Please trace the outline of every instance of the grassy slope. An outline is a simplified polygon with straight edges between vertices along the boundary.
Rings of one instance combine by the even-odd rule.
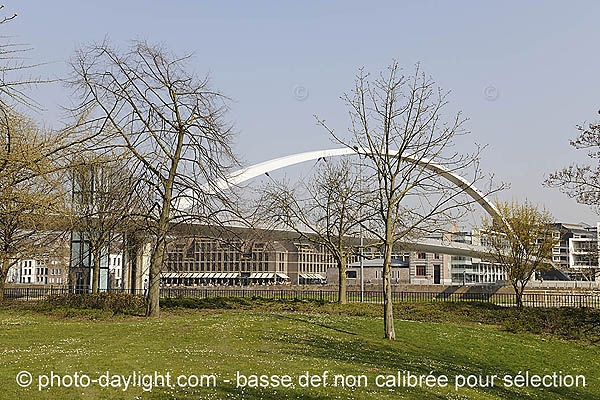
[[[381,339],[382,320],[374,317],[316,313],[308,314],[279,311],[174,311],[155,321],[132,317],[91,320],[49,317],[32,311],[5,308],[0,310],[0,390],[2,399],[43,398],[132,398],[139,396],[152,399],[173,398],[326,398],[493,399],[497,398],[510,399],[536,398],[543,399],[600,399],[600,352],[597,346],[568,342],[526,334],[510,334],[488,326],[465,326],[415,321],[397,321],[397,341],[391,342]],[[134,371],[180,374],[200,374],[217,373],[221,379],[234,379],[236,370],[243,373],[288,374],[296,376],[306,371],[320,375],[323,370],[346,374],[367,374],[372,384],[375,375],[407,369],[414,373],[455,374],[501,374],[528,370],[539,374],[560,371],[571,374],[584,374],[589,382],[586,389],[506,389],[501,386],[489,389],[465,389],[455,392],[453,387],[445,389],[379,389],[371,385],[365,389],[346,389],[329,387],[325,389],[241,390],[233,388],[232,384],[219,383],[217,389],[155,389],[150,394],[135,388],[123,393],[116,389],[100,389],[96,386],[85,389],[54,389],[39,393],[36,388],[20,389],[15,383],[15,375],[24,368],[35,375],[52,371],[63,374],[78,371],[94,376],[106,372],[128,374]]]

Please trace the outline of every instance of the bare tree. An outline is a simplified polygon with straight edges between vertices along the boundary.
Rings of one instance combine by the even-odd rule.
[[[588,123],[590,124],[578,126],[579,135],[576,139],[571,141],[570,145],[579,150],[587,150],[587,154],[593,164],[573,164],[563,168],[548,175],[544,183],[545,186],[559,189],[560,191],[580,204],[590,206],[596,214],[600,214],[600,123]],[[588,268],[581,271],[583,276],[587,279],[597,279],[600,270],[597,266],[600,253],[600,247],[597,245],[587,249],[585,256],[589,261],[588,264],[596,266],[596,268]]]
[[[227,99],[219,92],[211,88],[206,78],[201,79],[186,70],[189,56],[179,57],[158,46],[150,45],[142,41],[135,41],[124,51],[114,48],[106,41],[79,50],[72,62],[74,74],[71,83],[82,100],[78,109],[81,114],[90,114],[87,123],[91,129],[102,133],[94,146],[99,149],[122,149],[140,164],[141,178],[149,197],[148,211],[143,217],[154,237],[149,273],[148,316],[158,316],[160,276],[170,229],[176,224],[186,221],[214,223],[227,208],[223,205],[230,200],[211,184],[226,176],[228,169],[236,162],[231,149],[232,129],[224,120]]]
[[[92,293],[98,293],[100,282],[100,273],[101,261],[105,252],[109,251],[115,236],[126,231],[129,218],[140,209],[136,205],[138,198],[136,191],[137,182],[135,172],[127,167],[127,160],[123,155],[113,154],[100,156],[91,151],[77,157],[71,170],[73,193],[72,212],[74,216],[74,229],[86,244],[85,248],[89,254],[80,253],[82,259],[86,259],[90,254],[93,266]]]
[[[325,248],[333,257],[337,264],[339,277],[338,292],[338,301],[343,304],[347,303],[346,268],[349,257],[356,255],[360,245],[356,238],[359,234],[361,222],[368,218],[363,202],[367,200],[361,193],[360,177],[355,173],[349,159],[343,159],[337,163],[326,161],[317,171],[309,184],[303,184],[296,188],[291,188],[283,182],[276,182],[261,189],[263,193],[258,205],[263,208],[263,214],[280,224],[285,228],[294,230],[302,238]]]
[[[30,74],[25,76],[24,74],[33,70],[38,67],[44,64],[42,63],[31,64],[25,61],[24,55],[32,49],[23,43],[14,43],[9,40],[7,36],[0,37],[0,107],[14,106],[16,104],[22,105],[28,108],[40,109],[39,104],[27,93],[26,89],[31,86],[49,81]],[[0,27],[6,24],[17,18],[17,13],[7,16],[3,16],[5,6],[0,4]]]
[[[521,205],[517,202],[512,202],[497,202],[496,207],[503,219],[491,218],[485,218],[482,225],[483,241],[488,248],[493,260],[506,272],[508,281],[514,289],[516,296],[517,306],[522,307],[522,297],[527,284],[532,279],[535,272],[546,268],[552,256],[552,249],[561,240],[555,236],[553,217],[544,209],[540,210],[535,206],[527,201]]]
[[[392,253],[395,245],[404,240],[429,232],[440,230],[451,221],[460,219],[475,201],[464,196],[467,184],[456,186],[438,175],[440,170],[463,175],[470,169],[470,177],[468,183],[473,184],[483,179],[478,163],[479,148],[472,154],[462,155],[452,149],[455,139],[466,132],[463,127],[465,120],[460,112],[448,120],[444,120],[442,113],[447,104],[448,93],[436,87],[435,82],[420,71],[418,64],[413,74],[406,76],[402,75],[397,63],[393,62],[386,71],[373,80],[362,68],[359,72],[353,90],[342,97],[349,109],[351,125],[349,139],[340,136],[322,120],[317,119],[339,143],[349,147],[358,147],[358,152],[364,155],[366,172],[375,201],[371,202],[374,218],[364,226],[372,240],[382,245],[384,258],[383,267],[384,317],[385,335],[386,339],[395,339],[393,319],[391,273]],[[427,167],[434,164],[439,167],[437,172]]]
[[[545,181],[544,184],[549,187],[557,188],[562,192],[579,203],[590,206],[596,213],[600,213],[600,124],[596,123],[591,123],[586,126],[578,126],[579,136],[570,142],[571,146],[580,150],[588,150],[588,156],[595,164],[589,165],[573,164],[569,166],[550,174]]]

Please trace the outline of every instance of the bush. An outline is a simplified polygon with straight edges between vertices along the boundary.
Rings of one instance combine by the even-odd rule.
[[[559,308],[548,309],[538,308],[525,308],[521,310],[517,310],[508,318],[504,322],[504,328],[508,331],[515,333],[522,333],[526,332],[540,334],[546,334],[568,339],[582,340],[597,343],[600,339],[600,310],[585,308],[566,308]]]
[[[98,294],[71,294],[51,295],[41,302],[39,306],[61,307],[110,311],[114,313],[137,313],[143,310],[146,305],[146,298],[141,296],[134,295],[126,293],[100,293]]]

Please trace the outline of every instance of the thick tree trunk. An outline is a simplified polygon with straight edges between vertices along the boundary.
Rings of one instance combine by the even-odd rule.
[[[8,259],[7,258],[4,258],[0,259],[0,302],[1,304],[4,298],[4,293],[5,283],[8,276],[8,271],[10,264]]]
[[[160,276],[164,259],[164,253],[166,241],[166,223],[159,225],[159,232],[157,238],[156,246],[152,254],[149,275],[149,280],[146,317],[159,317],[160,313],[160,308],[159,304],[160,298]]]
[[[4,263],[3,261],[1,265],[0,263],[0,303],[2,303],[4,298],[4,294],[5,282],[7,275],[4,271]]]
[[[526,285],[522,285],[520,288],[518,284],[519,283],[514,283],[513,286],[516,296],[516,303],[517,307],[521,308],[523,307],[523,303],[522,299],[525,286]]]
[[[100,277],[100,250],[96,247],[93,251],[93,266],[92,293],[96,295],[99,291]]]
[[[395,334],[393,314],[392,296],[391,275],[392,252],[393,246],[392,242],[385,245],[385,254],[383,270],[383,284],[384,306],[384,321],[385,337],[386,339],[395,340]]]
[[[163,206],[158,223],[158,227],[156,247],[151,258],[151,264],[149,274],[149,281],[146,316],[151,317],[159,317],[160,311],[160,276],[164,260],[164,256],[167,240],[167,235],[169,228],[169,221],[174,182],[177,175],[177,169],[180,159],[184,142],[184,130],[180,124],[180,129],[178,133],[177,145],[172,160],[169,172],[169,178],[165,183],[162,201]],[[171,97],[174,103],[176,100],[176,94],[170,90]],[[179,119],[179,112],[177,108],[175,111]]]
[[[347,293],[346,270],[346,260],[342,257],[338,262],[339,277],[338,296],[338,300],[340,304],[347,304]]]

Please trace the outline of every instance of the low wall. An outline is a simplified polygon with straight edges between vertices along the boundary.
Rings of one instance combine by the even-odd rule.
[[[544,281],[534,281],[529,283],[527,287],[529,288],[550,289],[560,288],[563,289],[593,289],[600,290],[600,281]]]
[[[427,285],[404,284],[400,285],[392,285],[393,292],[432,292],[437,293],[441,292],[454,293],[514,293],[514,289],[509,285]],[[600,290],[599,282],[563,281],[546,281],[542,282],[536,281],[527,285],[526,292],[557,291],[577,292],[598,291]],[[381,285],[365,284],[365,291],[382,291]],[[348,286],[348,290],[357,291],[361,290],[359,285]],[[327,285],[332,291],[338,287],[334,285]]]
[[[439,293],[443,292],[452,293],[514,293],[512,287],[501,285],[429,285],[402,284],[392,285],[393,292],[418,292]],[[364,291],[382,291],[382,286],[374,284],[364,284]],[[348,286],[348,290],[355,291],[360,290],[360,287],[356,285]],[[332,289],[330,290],[335,290],[338,286],[332,285],[325,286]]]

